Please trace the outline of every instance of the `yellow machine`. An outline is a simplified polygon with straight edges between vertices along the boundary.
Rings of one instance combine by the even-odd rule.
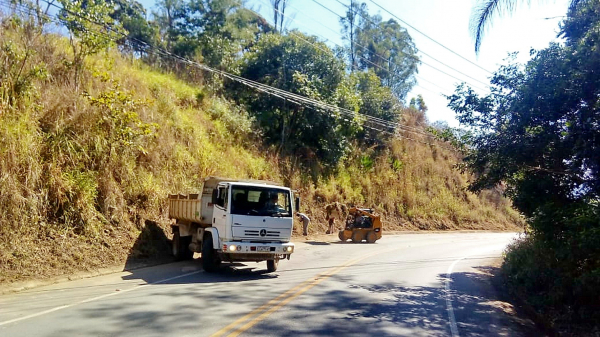
[[[346,222],[346,226],[344,230],[339,231],[339,239],[344,242],[350,239],[356,244],[365,240],[369,243],[373,243],[382,237],[382,226],[380,216],[373,214],[373,209],[364,209],[353,207],[348,210],[348,216]]]

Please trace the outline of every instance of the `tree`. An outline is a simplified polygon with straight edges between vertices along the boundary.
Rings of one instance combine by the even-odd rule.
[[[253,11],[243,8],[241,0],[161,0],[158,4],[158,11],[155,15],[168,49],[177,55],[189,58],[197,57],[210,66],[228,69],[233,65],[236,58],[252,44],[257,40],[259,35],[269,31],[270,27],[262,17]]]
[[[421,94],[419,94],[416,98],[412,97],[410,102],[409,107],[419,111],[423,113],[425,113],[428,109],[423,98]]]
[[[271,5],[273,10],[274,26],[274,30],[277,31],[281,34],[285,28],[284,21],[286,19],[285,12],[287,6],[291,0],[270,0]]]
[[[17,12],[17,5],[21,6],[18,11],[22,14],[25,14],[30,17],[34,18],[36,23],[39,28],[43,28],[43,26],[51,21],[49,15],[50,10],[55,4],[56,0],[11,0],[10,3],[11,11]]]
[[[479,97],[469,88],[460,86],[454,95],[449,97],[449,106],[457,113],[459,121],[479,131],[474,140],[474,151],[464,159],[477,176],[472,186],[472,190],[479,190],[507,181],[510,187],[509,191],[517,208],[527,216],[533,217],[545,203],[561,207],[574,203],[600,197],[600,186],[598,182],[600,141],[597,136],[599,118],[597,93],[594,89],[600,80],[592,70],[600,64],[593,57],[585,58],[593,52],[584,48],[561,47],[555,44],[545,50],[540,51],[524,70],[514,64],[502,67],[492,78],[493,90],[489,96]]]
[[[479,4],[474,8],[471,19],[470,28],[475,40],[475,52],[478,53],[480,49],[483,36],[487,27],[490,25],[493,17],[504,12],[510,12],[514,11],[519,0],[481,0]],[[580,3],[588,1],[586,0],[570,0],[570,10],[575,9]]]
[[[359,69],[372,69],[381,80],[382,84],[389,87],[399,100],[404,100],[406,95],[416,83],[415,76],[420,59],[416,56],[417,50],[408,32],[393,19],[383,22],[378,14],[371,17],[367,16],[360,26],[356,29],[356,43],[362,46],[355,48]]]
[[[197,35],[202,29],[202,24],[201,19],[204,13],[204,8],[202,3],[198,1],[178,0],[158,0],[156,6],[158,10],[153,14],[160,28],[160,34],[167,49],[172,52],[184,57],[193,57],[199,45]]]
[[[354,89],[361,99],[361,103],[359,107],[359,114],[374,117],[394,125],[398,120],[401,103],[392,92],[390,88],[382,85],[380,80],[373,70],[368,70],[363,72],[357,72],[350,75],[353,80],[355,85]],[[387,139],[389,134],[379,131],[381,129],[385,129],[381,124],[373,125],[366,123],[368,125],[363,125],[363,130],[359,133],[358,137],[361,142],[371,145],[377,144],[380,145]]]
[[[159,38],[158,27],[146,19],[146,11],[142,4],[137,1],[121,0],[105,0],[116,10],[110,15],[117,23],[118,21],[127,33],[126,37],[121,37],[117,43],[127,49],[143,53],[147,48],[147,46],[156,46]]]
[[[459,86],[454,95],[449,96],[449,106],[456,112],[460,122],[470,127],[474,132],[470,150],[465,157],[465,164],[476,176],[470,187],[474,191],[502,184],[515,205],[527,218],[532,232],[527,241],[508,255],[506,262],[509,280],[520,287],[524,294],[535,294],[537,302],[561,311],[561,321],[593,322],[600,325],[600,305],[597,299],[600,294],[600,72],[600,0],[589,0],[570,10],[561,28],[561,35],[567,39],[564,45],[555,44],[535,53],[533,58],[525,67],[512,63],[500,68],[492,77],[492,93],[482,98],[463,85]]]
[[[73,50],[74,58],[72,63],[75,70],[75,84],[77,87],[79,74],[82,68],[85,57],[107,49],[120,37],[121,27],[111,16],[114,12],[114,8],[104,0],[59,0],[62,6],[59,16],[60,21],[65,25],[71,34],[70,42]]]
[[[257,13],[243,7],[241,0],[214,0],[206,2],[205,6],[207,10],[204,22],[204,30],[200,36],[200,50],[205,63],[211,66],[223,68],[233,71],[237,60],[243,52],[246,52],[258,39],[262,35],[272,30],[264,18]]]
[[[359,4],[359,3],[352,0],[345,17],[340,17],[340,23],[342,26],[342,39],[348,41],[349,45],[347,51],[349,62],[350,71],[354,71],[358,66],[358,59],[356,50],[357,46],[356,45],[357,31],[361,25],[364,17],[368,17],[368,15],[366,3]]]
[[[345,77],[344,65],[324,43],[311,36],[305,36],[297,31],[290,35],[268,34],[263,36],[242,59],[240,76],[291,92],[330,103],[357,108],[356,100],[351,91],[338,90]],[[346,152],[348,147],[348,140],[357,130],[357,121],[333,112],[319,110],[301,105],[237,85],[234,89],[238,99],[248,104],[264,135],[266,144],[275,145],[284,155],[295,155],[307,161],[314,157],[319,158],[325,166],[333,167]],[[317,47],[300,40],[298,36],[316,45]]]

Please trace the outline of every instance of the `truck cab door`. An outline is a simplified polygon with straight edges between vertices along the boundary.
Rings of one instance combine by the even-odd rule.
[[[217,199],[214,205],[212,224],[213,228],[214,227],[218,230],[220,238],[224,238],[228,236],[227,229],[227,224],[229,220],[229,193],[229,189],[227,185],[218,185]]]

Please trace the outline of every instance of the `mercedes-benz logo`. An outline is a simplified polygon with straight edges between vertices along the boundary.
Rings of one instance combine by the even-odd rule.
[[[265,229],[260,230],[260,233],[259,233],[261,237],[267,236],[266,235],[267,233]]]

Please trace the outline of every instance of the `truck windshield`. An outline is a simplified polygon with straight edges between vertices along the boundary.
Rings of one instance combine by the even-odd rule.
[[[292,213],[291,199],[289,191],[281,189],[264,187],[248,186],[232,186],[231,214],[258,216],[290,217]]]

